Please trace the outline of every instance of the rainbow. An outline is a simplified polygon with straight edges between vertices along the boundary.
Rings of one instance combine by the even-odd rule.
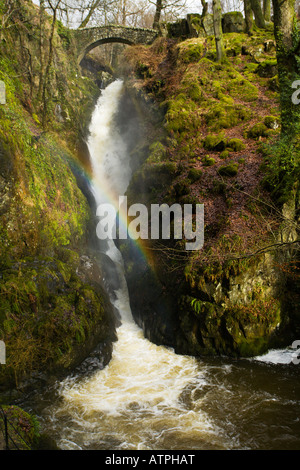
[[[112,205],[116,210],[119,228],[123,233],[128,233],[131,244],[136,249],[139,256],[139,259],[146,263],[155,272],[152,249],[151,251],[147,245],[147,240],[140,239],[134,239],[130,237],[129,225],[127,211],[122,209],[122,206],[119,205],[119,197],[121,196],[115,194],[105,180],[100,180],[93,174],[93,170],[90,164],[88,165],[77,158],[77,159],[72,156],[72,161],[71,166],[73,173],[77,174],[79,173],[81,178],[83,179],[86,187],[88,187],[93,196],[93,188],[96,190],[103,203]]]

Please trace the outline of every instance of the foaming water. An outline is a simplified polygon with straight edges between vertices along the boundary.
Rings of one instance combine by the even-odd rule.
[[[267,355],[250,360],[236,361],[224,358],[213,358],[200,361],[192,357],[177,355],[170,349],[154,345],[144,338],[141,330],[133,321],[121,254],[112,240],[102,248],[114,263],[120,283],[111,300],[120,313],[122,323],[117,332],[118,340],[114,345],[111,362],[103,369],[99,368],[90,375],[73,374],[57,385],[58,395],[49,406],[44,406],[40,418],[44,430],[53,436],[61,449],[142,450],[252,449],[300,449],[300,367],[292,364],[286,351],[271,351]],[[113,124],[122,94],[123,84],[117,80],[104,90],[98,102],[92,117],[88,144],[94,173],[93,188],[96,203],[108,202],[117,205],[119,196],[125,192],[131,176],[127,146]]]
[[[178,441],[187,448],[199,447],[205,442],[205,447],[224,448],[224,442],[219,435],[217,427],[213,426],[207,414],[192,406],[181,396],[185,390],[206,383],[196,360],[189,357],[176,355],[172,350],[156,346],[144,339],[142,332],[134,323],[125,322],[118,330],[118,340],[114,348],[112,360],[105,369],[84,380],[69,379],[63,384],[62,393],[64,401],[59,413],[71,415],[73,423],[71,429],[72,439],[77,445],[85,447],[95,446],[101,449],[101,441],[105,449],[117,444],[117,449],[145,449],[178,448]],[[69,447],[61,438],[60,444],[64,449]]]
[[[276,364],[291,364],[297,357],[297,356],[294,349],[286,348],[285,349],[271,350],[266,353],[266,354],[259,356],[255,357],[254,359],[262,362]]]

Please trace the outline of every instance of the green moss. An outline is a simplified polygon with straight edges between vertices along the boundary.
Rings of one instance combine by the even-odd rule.
[[[205,116],[205,119],[208,127],[216,131],[223,128],[230,128],[235,126],[251,118],[251,114],[248,109],[241,105],[234,105],[234,106],[218,103],[216,104],[212,104],[209,111]]]
[[[12,439],[20,451],[26,450],[30,450],[34,448],[37,444],[39,440],[40,436],[39,424],[35,416],[31,415],[19,407],[17,406],[3,406],[3,409],[7,418],[7,424],[8,432],[10,437],[9,444],[10,449],[15,449],[15,448],[11,441]]]
[[[79,263],[77,256],[70,256],[68,263],[52,258],[31,259],[21,262],[12,269],[7,269],[2,272],[2,281],[0,287],[1,300],[0,309],[0,335],[6,343],[7,355],[7,364],[5,370],[1,371],[0,381],[8,375],[17,382],[25,375],[30,373],[34,370],[42,370],[63,364],[67,356],[77,344],[90,337],[95,327],[103,322],[102,328],[107,328],[104,318],[104,303],[101,291],[84,282],[77,274]],[[69,358],[64,366],[69,366]]]
[[[188,179],[193,183],[197,181],[201,178],[202,174],[202,171],[199,169],[193,168],[189,170],[188,175]]]
[[[266,116],[264,120],[264,122],[265,126],[269,129],[274,129],[274,130],[278,128],[279,126],[279,119],[277,117],[273,116]]]
[[[166,147],[160,142],[155,142],[149,147],[150,155],[147,160],[148,163],[156,163],[160,162],[164,160],[166,155]]]
[[[178,182],[174,185],[174,187],[175,193],[177,197],[183,196],[189,194],[190,192],[190,187],[191,181],[187,180],[182,180]]]
[[[227,140],[222,133],[217,135],[213,134],[208,134],[205,138],[203,142],[204,148],[208,150],[222,151],[226,149],[227,144]]]
[[[259,64],[257,68],[256,72],[259,76],[264,77],[271,78],[277,75],[277,60],[275,59],[268,59]]]
[[[253,127],[249,129],[247,133],[248,137],[255,139],[257,139],[260,137],[265,137],[269,134],[267,134],[268,129],[264,123],[258,123],[253,126]]]
[[[194,101],[187,99],[185,94],[181,93],[173,99],[168,102],[168,109],[165,117],[166,125],[167,130],[180,133],[193,131],[199,127],[201,121],[200,114]]]
[[[181,93],[185,93],[187,97],[196,102],[200,102],[201,101],[203,97],[203,93],[200,85],[198,81],[185,77],[181,84],[180,91]]]
[[[246,64],[245,65],[243,71],[247,73],[247,72],[250,73],[254,73],[257,69],[259,64],[251,62],[250,62]]]
[[[205,167],[206,166],[213,166],[216,162],[214,158],[208,156],[208,155],[206,156],[202,159],[202,162]]]
[[[225,159],[229,157],[230,155],[229,151],[227,150],[225,150],[221,152],[219,156],[221,157],[219,158]]]
[[[202,40],[196,39],[191,39],[193,40],[188,40],[181,43],[179,47],[179,56],[178,56],[180,61],[186,64],[190,63],[197,62],[200,60],[203,55],[203,45]]]
[[[217,180],[213,180],[213,183],[211,191],[214,194],[225,194],[226,190],[226,185],[223,181]]]
[[[219,167],[218,169],[218,173],[222,176],[236,176],[238,172],[239,165],[237,163],[233,163],[233,162],[228,165]]]
[[[238,151],[245,149],[245,145],[242,140],[237,138],[233,138],[233,139],[228,140],[227,146],[231,148],[232,150],[237,152]]]
[[[227,88],[230,94],[234,98],[242,98],[243,101],[247,102],[251,102],[257,100],[258,96],[258,88],[245,78],[240,75],[238,77],[233,79],[229,80]]]

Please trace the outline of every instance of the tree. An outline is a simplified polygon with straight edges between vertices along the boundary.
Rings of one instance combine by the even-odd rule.
[[[202,7],[202,11],[201,16],[203,18],[207,15],[208,9],[208,2],[204,1],[206,0],[201,0]]]
[[[153,25],[153,29],[159,29],[159,26],[161,14],[163,7],[163,0],[157,0],[156,2],[156,6],[154,18]]]
[[[264,18],[266,22],[270,22],[271,20],[271,0],[263,0],[263,12]]]
[[[156,0],[155,7],[155,11],[153,25],[153,29],[155,29],[159,30],[160,20],[161,22],[161,16],[163,11],[167,10],[169,11],[173,9],[175,12],[179,12],[184,8],[185,4],[185,0]],[[152,4],[151,0],[150,1]]]
[[[276,50],[280,91],[281,120],[282,130],[282,134],[294,138],[299,132],[300,112],[299,105],[293,103],[292,96],[294,91],[292,87],[295,81],[299,80],[300,74],[300,46],[299,31],[296,20],[296,14],[294,6],[294,0],[273,0],[274,20],[274,29],[276,44]]]
[[[261,6],[261,4],[260,0],[251,0],[251,7],[253,11],[255,18],[255,23],[258,28],[263,29],[266,27],[265,20]]]
[[[86,27],[90,20],[92,16],[101,3],[103,1],[101,0],[95,0],[90,3],[89,7],[87,7],[88,12],[86,16],[79,26],[79,28],[83,28]]]
[[[213,19],[215,38],[217,56],[217,60],[218,62],[222,62],[224,60],[225,56],[225,51],[223,39],[222,24],[222,10],[220,0],[213,0]]]
[[[253,14],[251,4],[251,0],[244,0],[244,9],[245,17],[246,29],[246,33],[250,35],[252,34],[253,24]]]
[[[58,10],[62,0],[40,0],[40,52],[41,56],[40,58],[41,62],[40,67],[40,77],[38,99],[40,101],[42,101],[42,123],[45,128],[47,121],[48,102],[47,97],[47,90],[50,72],[53,59],[54,49],[53,43],[55,31],[57,15]],[[47,38],[48,46],[48,53],[46,56],[45,51],[44,36],[46,31],[45,24],[45,11],[46,1],[52,12],[52,20],[50,34],[49,38]],[[44,60],[44,56],[48,57],[45,64]]]

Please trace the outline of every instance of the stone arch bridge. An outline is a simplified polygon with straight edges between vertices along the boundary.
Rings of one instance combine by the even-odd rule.
[[[132,45],[137,44],[150,44],[155,40],[158,35],[158,31],[151,29],[136,28],[114,25],[107,26],[80,29],[72,31],[77,50],[77,54],[79,63],[89,51],[102,44],[116,42]]]

